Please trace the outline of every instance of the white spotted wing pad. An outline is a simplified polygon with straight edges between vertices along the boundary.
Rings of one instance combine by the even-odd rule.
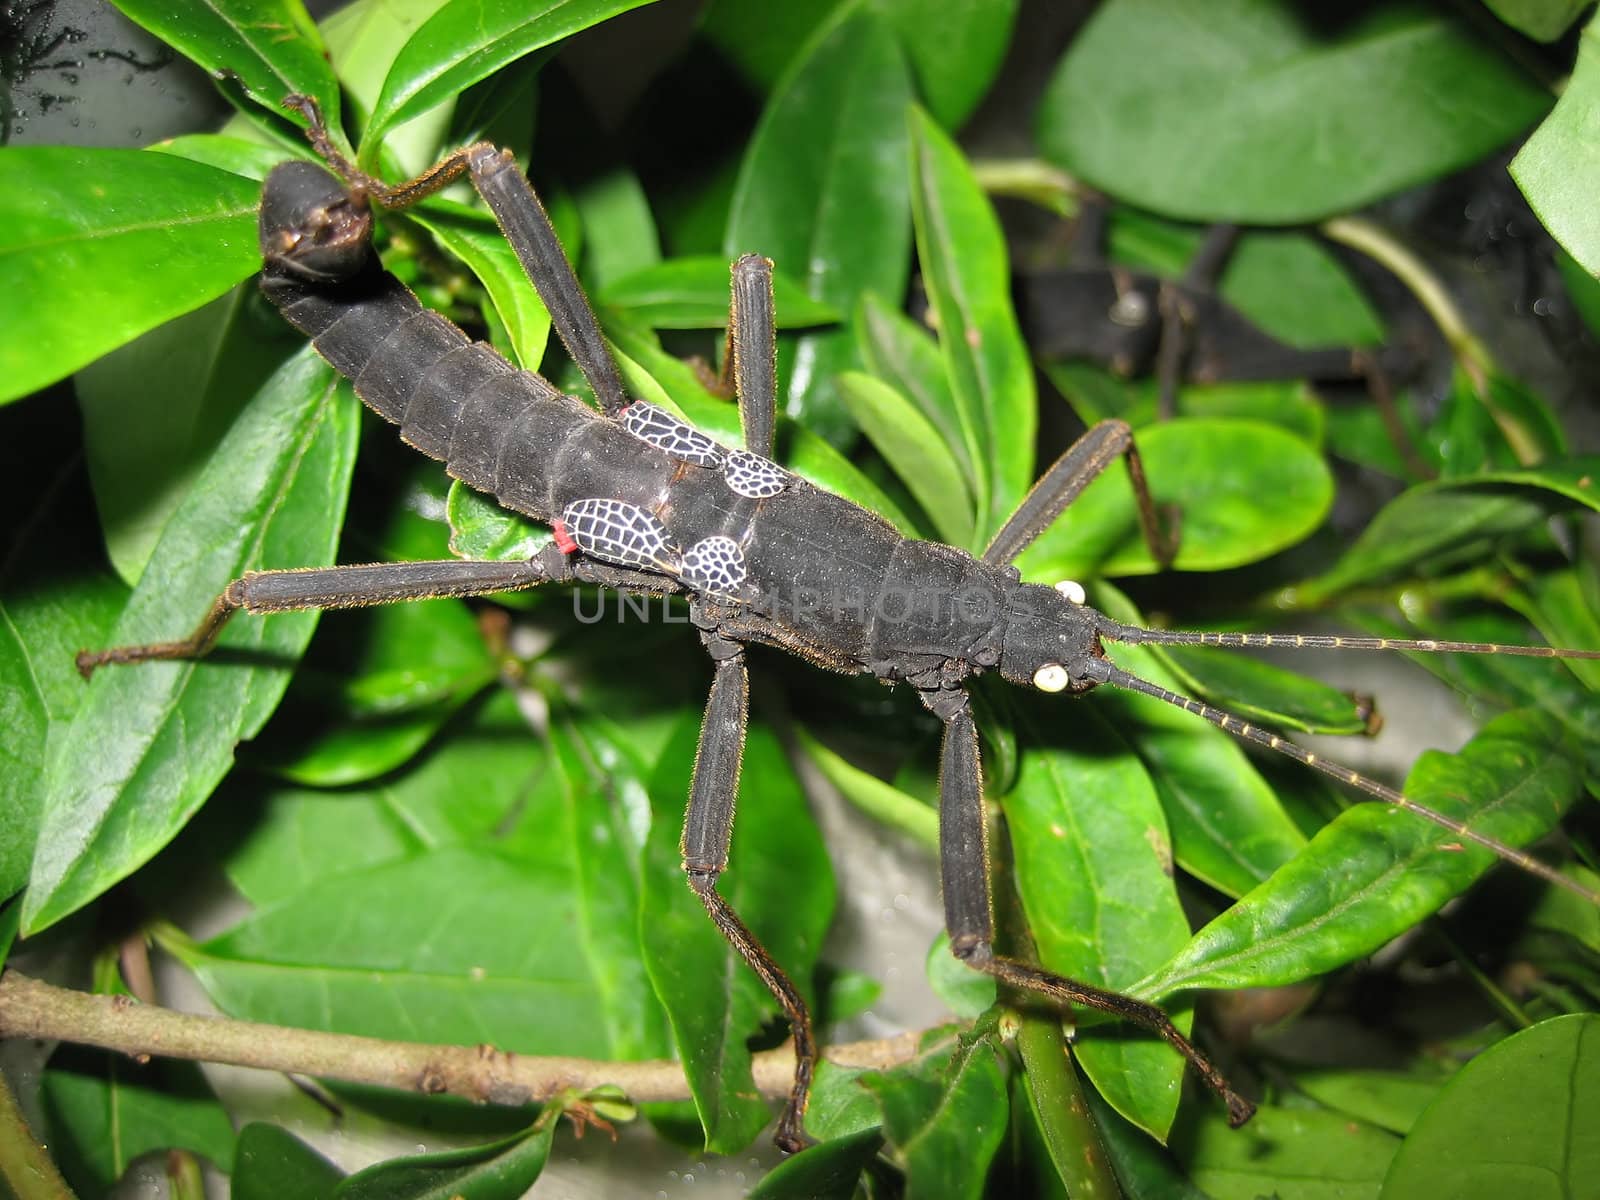
[[[591,557],[619,565],[669,571],[678,569],[679,553],[664,526],[647,509],[615,499],[593,498],[572,502],[562,511],[561,520],[580,549]]]
[[[724,478],[731,490],[740,495],[760,499],[778,495],[788,484],[789,474],[767,458],[747,451],[737,450],[728,453],[724,463]]]
[[[620,415],[623,426],[633,436],[679,459],[705,467],[717,467],[723,463],[723,450],[712,439],[662,409],[641,401],[635,401],[627,406]]]
[[[710,536],[692,545],[683,554],[681,564],[681,578],[698,591],[731,596],[746,579],[745,558],[739,546],[733,539],[724,536]]]

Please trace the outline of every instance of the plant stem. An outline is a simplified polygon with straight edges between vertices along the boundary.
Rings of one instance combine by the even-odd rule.
[[[448,1093],[491,1105],[515,1105],[542,1102],[564,1089],[587,1091],[604,1084],[618,1085],[636,1102],[688,1099],[691,1095],[680,1064],[674,1061],[610,1062],[576,1058],[518,1055],[482,1045],[469,1047],[400,1042],[182,1013],[122,996],[102,996],[56,987],[9,970],[0,980],[0,1036],[57,1039],[122,1052],[141,1059],[156,1055],[308,1075],[430,1094]],[[825,1055],[831,1063],[854,1068],[884,1069],[915,1059],[920,1033],[907,1033],[891,1038],[834,1046]],[[755,1082],[764,1095],[787,1096],[795,1068],[791,1046],[754,1055]],[[30,1196],[57,1196],[35,1190]]]
[[[0,1074],[0,1190],[21,1200],[75,1200],[75,1196],[59,1173],[45,1149],[29,1128],[4,1076]],[[13,977],[9,972],[0,982],[0,988]]]

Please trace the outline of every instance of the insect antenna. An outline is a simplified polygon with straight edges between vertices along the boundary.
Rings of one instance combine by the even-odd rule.
[[[1192,713],[1234,735],[1280,753],[1397,808],[1408,811],[1489,851],[1531,874],[1581,896],[1590,903],[1600,906],[1600,894],[1565,876],[1539,860],[1432,809],[1375,780],[1311,752],[1289,740],[1220,709],[1172,691],[1127,672],[1105,659],[1093,660],[1090,677],[1147,695]],[[1600,651],[1429,639],[1150,630],[1123,624],[1101,616],[1096,626],[1104,639],[1136,644],[1201,645],[1229,647],[1279,647],[1469,653],[1548,658],[1600,659]]]

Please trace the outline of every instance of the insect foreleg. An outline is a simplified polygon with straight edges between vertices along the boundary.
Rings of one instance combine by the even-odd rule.
[[[741,645],[711,634],[705,640],[716,661],[716,671],[700,737],[681,844],[683,864],[691,888],[700,899],[717,928],[753,969],[780,1005],[793,1030],[796,1070],[790,1095],[780,1118],[775,1140],[779,1148],[792,1152],[804,1147],[803,1119],[816,1060],[816,1046],[807,1009],[796,987],[716,889],[717,879],[727,867],[748,710],[748,676]]]
[[[1170,513],[1164,529],[1161,515],[1151,495],[1130,426],[1121,420],[1111,419],[1096,424],[1073,443],[1039,479],[983,553],[982,562],[998,566],[1012,563],[1117,457],[1125,457],[1143,535],[1159,565],[1169,566],[1178,548],[1175,524]]]
[[[773,452],[776,401],[775,322],[771,261],[759,255],[745,254],[733,264],[726,362],[731,366],[747,451],[769,458]]]
[[[994,955],[988,857],[977,732],[964,692],[942,692],[929,705],[945,722],[941,759],[939,821],[942,889],[952,952],[967,965],[988,974],[1008,986],[1043,996],[1058,1003],[1082,1005],[1147,1027],[1175,1048],[1227,1105],[1230,1125],[1239,1126],[1253,1115],[1255,1105],[1232,1090],[1223,1074],[1192,1044],[1161,1009],[1132,998],[1042,970],[1034,965]]]
[[[462,597],[523,589],[549,581],[553,577],[550,566],[540,558],[513,562],[442,560],[251,572],[230,583],[195,630],[187,638],[169,642],[114,647],[97,651],[80,651],[75,663],[86,680],[101,665],[165,659],[192,659],[204,656],[214,645],[224,626],[240,609],[255,614],[311,609],[348,608],[432,598]]]

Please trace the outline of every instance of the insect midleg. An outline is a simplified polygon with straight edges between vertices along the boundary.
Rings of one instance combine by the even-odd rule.
[[[168,659],[202,658],[213,646],[228,621],[241,609],[256,614],[311,609],[349,608],[433,598],[462,597],[525,589],[551,580],[550,567],[538,558],[521,561],[468,561],[455,559],[251,572],[231,582],[216,599],[207,614],[189,637],[171,642],[118,646],[96,651],[80,651],[75,663],[86,680],[101,665]]]
[[[803,1119],[817,1055],[809,1013],[796,987],[715,887],[727,865],[748,713],[748,674],[742,645],[709,633],[703,637],[717,665],[701,732],[681,842],[684,869],[689,883],[721,933],[746,961],[779,1003],[792,1028],[797,1066],[789,1097],[779,1121],[775,1142],[783,1150],[794,1151],[804,1147]]]
[[[1042,970],[1038,966],[994,955],[989,861],[977,732],[965,693],[953,692],[939,697],[944,729],[941,754],[939,822],[942,890],[952,953],[968,966],[988,974],[1008,986],[1041,995],[1053,1001],[1092,1008],[1147,1027],[1167,1041],[1226,1103],[1231,1126],[1241,1125],[1253,1115],[1255,1105],[1232,1090],[1223,1074],[1190,1042],[1161,1009],[1133,998]]]
[[[1174,514],[1160,512],[1150,492],[1131,427],[1124,421],[1110,418],[1093,426],[1068,448],[1037,481],[984,551],[982,561],[993,566],[1012,563],[1117,457],[1125,457],[1143,535],[1159,565],[1169,566],[1178,548]]]
[[[747,451],[767,457],[773,454],[776,397],[775,322],[771,261],[759,255],[745,254],[733,264],[725,369],[732,371]]]

